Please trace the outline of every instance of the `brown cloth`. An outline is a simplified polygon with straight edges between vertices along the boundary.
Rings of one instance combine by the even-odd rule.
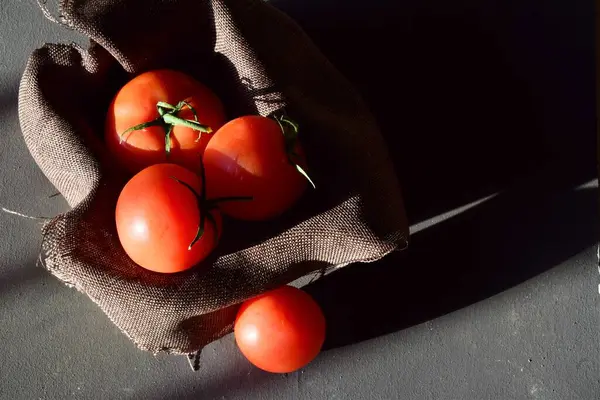
[[[43,250],[47,269],[60,280],[87,294],[138,347],[153,352],[192,353],[231,331],[237,305],[246,299],[309,274],[326,273],[349,263],[374,261],[406,244],[408,233],[400,191],[384,142],[373,119],[360,97],[330,64],[297,25],[271,5],[258,0],[61,0],[59,9],[63,24],[91,38],[87,51],[73,44],[48,44],[32,53],[20,85],[19,116],[25,142],[39,167],[70,204],[72,210],[55,218],[43,228]],[[114,206],[124,179],[105,153],[102,141],[104,120],[112,95],[135,74],[160,67],[182,70],[210,86],[222,98],[230,118],[251,112],[265,115],[284,110],[301,125],[300,138],[306,150],[310,172],[317,185],[287,217],[271,223],[226,223],[217,256],[197,268],[174,275],[153,273],[136,266],[122,250],[115,231]]]

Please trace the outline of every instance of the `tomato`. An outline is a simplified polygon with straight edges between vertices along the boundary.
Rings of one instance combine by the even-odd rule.
[[[201,178],[192,172],[180,166],[172,164],[158,164],[147,168],[138,173],[125,185],[118,199],[116,209],[116,226],[119,239],[125,251],[133,261],[142,267],[156,272],[167,273],[179,272],[190,268],[206,258],[217,244],[221,230],[221,219],[219,211],[203,206],[202,200],[203,186]],[[200,227],[205,230],[196,242]]]
[[[307,187],[307,178],[300,172],[305,164],[302,148],[296,139],[297,127],[292,123],[287,124],[288,120],[279,121],[261,116],[245,116],[230,121],[215,133],[206,148],[203,160],[207,177],[207,190],[210,197],[251,196],[254,200],[245,202],[228,202],[221,205],[221,212],[235,218],[246,220],[266,220],[277,216],[288,210],[301,196]]]
[[[325,339],[325,319],[319,306],[307,293],[290,286],[285,286],[254,298],[243,303],[237,315],[234,327],[234,334],[236,342],[241,351],[248,360],[257,367],[269,372],[281,373],[292,372],[306,365],[318,355]]]
[[[171,70],[154,70],[137,76],[122,87],[113,100],[108,111],[105,128],[105,139],[107,147],[122,167],[132,173],[137,173],[142,169],[153,164],[169,162],[184,166],[193,171],[198,171],[201,155],[211,137],[211,133],[203,133],[197,130],[216,131],[226,122],[223,107],[217,96],[204,85],[183,73]],[[167,117],[159,115],[158,104],[174,106],[180,105],[180,110],[161,108]],[[144,128],[127,131],[143,123],[153,122],[157,125]],[[169,126],[173,129],[167,139],[166,134]],[[197,113],[198,124],[195,120],[193,110]],[[176,123],[168,125],[164,121]],[[185,101],[187,105],[179,102]]]

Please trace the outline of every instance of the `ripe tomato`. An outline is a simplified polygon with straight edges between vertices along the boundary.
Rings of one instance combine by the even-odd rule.
[[[217,210],[204,208],[198,198],[202,197],[203,185],[200,178],[189,170],[175,164],[157,164],[145,169],[133,177],[124,187],[118,199],[116,209],[116,224],[119,239],[125,251],[133,261],[142,267],[156,272],[169,273],[179,272],[190,268],[207,257],[216,245],[221,231],[221,217]],[[200,227],[204,227],[204,232],[194,244]]]
[[[205,130],[217,131],[225,122],[224,110],[220,100],[212,91],[199,82],[181,72],[170,70],[154,70],[139,75],[122,87],[111,103],[106,120],[105,133],[106,144],[121,166],[130,172],[135,173],[153,164],[169,162],[184,166],[193,171],[198,171],[201,155],[210,138],[211,133],[203,133],[188,126],[174,124],[168,138],[166,134],[169,125],[164,122],[174,122],[174,117],[178,117],[190,126],[204,125]],[[159,115],[158,103],[162,102],[175,107],[182,101],[186,101],[193,109],[181,103],[179,111],[166,108],[161,108],[169,117]],[[157,125],[126,132],[131,128],[152,121]],[[193,110],[197,113],[198,124],[194,125],[195,121]]]
[[[207,189],[211,198],[235,196],[251,196],[254,200],[243,202],[228,202],[221,205],[222,212],[235,218],[246,220],[265,220],[278,216],[291,207],[299,198],[306,188],[307,180],[296,167],[305,163],[301,146],[296,140],[297,128],[294,124],[286,126],[280,121],[260,116],[245,116],[230,121],[214,134],[205,151],[203,160],[207,177]]]
[[[234,333],[236,342],[241,351],[252,364],[268,372],[283,373],[294,371],[306,365],[316,357],[320,351],[325,338],[325,319],[319,306],[307,293],[290,286],[285,286],[244,302],[237,315],[234,327]]]

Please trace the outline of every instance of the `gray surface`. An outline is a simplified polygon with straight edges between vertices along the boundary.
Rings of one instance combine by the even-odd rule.
[[[206,348],[201,373],[192,373],[184,359],[150,355],[137,350],[85,296],[59,283],[35,265],[39,241],[36,222],[0,213],[0,339],[4,346],[0,358],[0,399],[200,398],[279,399],[284,398],[363,399],[600,399],[600,326],[595,244],[598,232],[597,184],[579,187],[595,175],[593,97],[586,88],[593,88],[593,67],[584,63],[593,59],[593,40],[586,38],[585,15],[593,15],[592,8],[573,1],[569,10],[549,6],[541,11],[530,1],[516,14],[535,15],[532,36],[549,38],[541,43],[504,34],[501,38],[516,76],[527,82],[541,136],[536,138],[533,165],[519,165],[516,173],[491,185],[455,180],[460,190],[432,195],[427,188],[443,186],[444,182],[428,183],[426,170],[411,176],[401,173],[410,216],[420,229],[414,236],[411,250],[377,265],[358,266],[332,275],[308,289],[323,306],[330,325],[327,349],[315,362],[301,372],[282,376],[265,374],[249,366],[236,351],[230,336]],[[0,205],[34,215],[52,215],[66,208],[61,198],[46,198],[55,191],[33,164],[22,141],[16,117],[17,84],[28,53],[44,41],[70,41],[78,37],[43,20],[33,0],[0,2],[0,119],[3,123],[0,149]],[[308,2],[302,12],[291,6],[287,7],[376,106],[375,94],[343,60],[349,53],[333,52],[322,25],[310,22],[309,12],[322,16],[315,4]],[[451,218],[431,218],[495,192],[499,195]],[[420,142],[404,138],[407,149],[434,163],[419,147]],[[505,155],[504,171],[524,158],[519,152]],[[511,142],[512,147],[528,146],[525,138]],[[558,22],[579,26],[568,31]],[[428,140],[429,149],[435,153],[435,140]],[[542,73],[535,68],[547,64]]]

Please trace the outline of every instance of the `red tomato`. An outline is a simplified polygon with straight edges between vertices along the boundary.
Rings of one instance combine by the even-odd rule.
[[[119,239],[125,251],[133,261],[142,267],[156,272],[169,273],[179,272],[190,268],[207,257],[217,244],[221,228],[221,217],[216,209],[208,210],[200,206],[196,194],[201,195],[203,187],[200,178],[195,174],[180,166],[172,164],[157,164],[145,169],[133,177],[124,187],[119,197],[116,208],[116,224]],[[203,235],[190,247],[203,221],[204,231]]]
[[[235,196],[251,196],[253,201],[227,202],[220,205],[222,212],[235,218],[246,220],[265,220],[278,216],[291,207],[303,193],[307,185],[307,180],[290,160],[290,155],[295,162],[301,165],[305,164],[302,150],[295,138],[290,149],[282,128],[275,120],[260,116],[245,116],[230,121],[214,134],[205,151],[203,160],[207,177],[207,189],[210,197],[215,198]],[[296,154],[291,155],[288,150]]]
[[[210,138],[211,133],[202,133],[186,126],[174,125],[170,134],[170,150],[167,157],[166,127],[158,125],[123,133],[137,125],[151,121],[155,121],[161,117],[157,108],[159,101],[175,106],[182,101],[186,101],[196,111],[199,123],[215,132],[226,122],[223,107],[217,96],[209,89],[199,82],[181,72],[170,70],[156,70],[141,74],[130,81],[117,93],[110,106],[106,120],[105,139],[108,148],[122,167],[132,173],[137,173],[142,169],[154,164],[167,162],[181,165],[195,172],[200,168],[200,157]],[[192,110],[184,105],[174,116],[185,120],[195,121]]]
[[[249,300],[242,304],[235,321],[234,332],[236,342],[241,351],[250,362],[259,368],[269,372],[281,373],[292,372],[306,365],[318,355],[325,339],[325,319],[319,306],[307,293],[290,286],[285,286]]]

